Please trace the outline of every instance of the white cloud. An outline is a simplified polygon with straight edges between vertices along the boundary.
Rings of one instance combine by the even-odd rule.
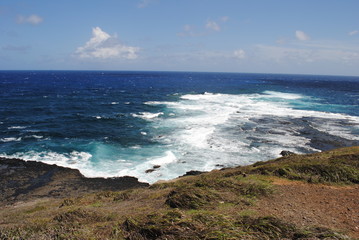
[[[239,50],[235,50],[233,53],[235,57],[239,59],[243,59],[246,58],[246,52],[242,49],[237,49]]]
[[[208,29],[216,31],[220,31],[221,29],[218,23],[214,21],[208,20],[205,26],[206,28],[207,29]]]
[[[347,34],[351,36],[358,34],[359,32],[359,30],[354,30],[350,32]]]
[[[25,24],[28,23],[34,25],[41,24],[39,23],[43,22],[43,18],[42,18],[39,16],[34,14],[29,16],[25,16],[19,15],[17,18],[17,23],[21,24]]]
[[[298,29],[295,33],[297,39],[301,41],[306,41],[310,39],[310,37],[304,32],[299,30]]]
[[[107,59],[111,58],[126,59],[135,59],[139,56],[137,54],[140,48],[136,47],[128,46],[121,44],[116,36],[112,36],[105,32],[99,27],[92,28],[92,37],[89,41],[85,43],[85,45],[77,48],[75,55],[83,59]]]

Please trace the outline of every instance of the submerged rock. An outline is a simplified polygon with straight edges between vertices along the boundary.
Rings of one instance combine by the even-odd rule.
[[[151,173],[155,171],[155,169],[148,169],[144,172],[147,173]]]

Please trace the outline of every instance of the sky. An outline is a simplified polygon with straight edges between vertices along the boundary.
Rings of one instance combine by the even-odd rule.
[[[359,0],[129,0],[63,0],[59,1],[43,0],[0,0],[0,70],[113,70],[229,72],[341,75],[359,76]]]

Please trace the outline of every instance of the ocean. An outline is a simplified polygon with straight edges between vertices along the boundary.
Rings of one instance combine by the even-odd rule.
[[[161,180],[173,179],[191,170],[206,171],[227,167],[249,164],[279,157],[282,150],[298,153],[311,153],[341,147],[359,145],[359,77],[270,74],[161,72],[80,71],[0,71],[0,156],[38,161],[78,169],[87,177],[104,177],[135,176],[141,181],[152,183]]]

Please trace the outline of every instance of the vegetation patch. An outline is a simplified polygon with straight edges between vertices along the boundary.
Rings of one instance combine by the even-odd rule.
[[[342,149],[319,153],[303,155],[292,155],[269,161],[264,163],[256,164],[241,169],[251,173],[255,173],[265,175],[271,175],[283,177],[294,180],[303,180],[312,183],[334,183],[355,184],[359,184],[359,147],[352,147],[350,148]]]
[[[107,219],[102,215],[97,212],[86,210],[80,208],[78,209],[72,210],[58,214],[53,219],[58,222],[63,223],[93,223],[106,221]]]
[[[239,216],[236,218],[219,214],[212,211],[196,210],[192,210],[186,214],[181,214],[172,219],[168,214],[156,214],[148,215],[146,218],[139,221],[131,218],[126,219],[122,225],[124,235],[126,239],[234,239],[254,239],[259,240],[268,239],[307,239],[349,239],[349,238],[331,230],[324,228],[318,228],[304,229],[298,228],[294,225],[283,221],[274,217],[260,217],[256,218],[247,216]]]
[[[219,198],[220,197],[216,194],[208,190],[207,191],[200,188],[190,187],[185,187],[183,188],[177,188],[169,193],[168,195],[165,203],[172,208],[193,209],[197,209]]]
[[[273,217],[264,217],[254,218],[247,216],[243,216],[238,220],[237,224],[242,228],[244,232],[255,235],[259,239],[274,239],[291,238],[292,236],[297,230],[294,225],[286,223],[277,218]]]

